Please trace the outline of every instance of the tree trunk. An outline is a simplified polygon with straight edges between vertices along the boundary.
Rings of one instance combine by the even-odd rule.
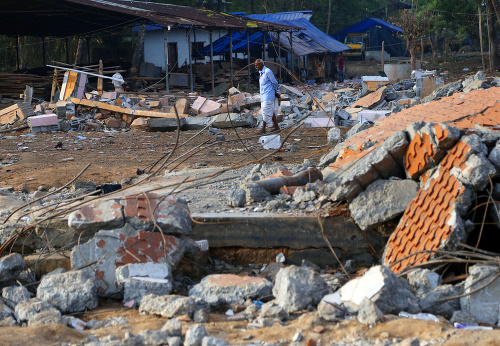
[[[488,26],[488,34],[489,48],[490,46],[489,53],[490,65],[495,72],[499,64],[500,59],[498,49],[498,41],[495,28],[494,8],[491,1],[486,1],[488,21],[487,20]]]
[[[486,0],[486,4],[492,5],[496,14],[498,22],[500,23],[500,4],[499,0]]]
[[[255,0],[250,0],[250,11],[253,15],[254,14],[256,13],[255,8]]]
[[[78,38],[77,50],[75,56],[75,60],[74,65],[79,65],[81,64],[83,49],[83,38],[81,37]]]
[[[448,58],[449,56],[450,50],[449,41],[449,37],[450,36],[446,35],[444,41],[444,54],[445,58]]]
[[[431,35],[429,35],[429,42],[430,40],[433,56],[433,60],[436,60],[438,57],[439,51],[438,47],[439,47],[438,41],[439,43],[439,36],[440,30],[438,29],[436,29],[435,34],[433,39]]]
[[[410,47],[409,46],[409,50],[411,59],[411,71],[417,70],[416,69],[416,47],[414,46]]]
[[[290,11],[294,11],[294,0],[291,0],[290,3]]]
[[[132,67],[136,69],[137,72],[139,68],[139,66],[142,62],[144,53],[144,42],[146,30],[146,24],[141,24],[139,27],[138,36],[136,45],[132,61]]]
[[[331,19],[331,14],[332,0],[329,0],[328,11],[327,15],[327,19],[326,34],[329,34],[329,31]]]

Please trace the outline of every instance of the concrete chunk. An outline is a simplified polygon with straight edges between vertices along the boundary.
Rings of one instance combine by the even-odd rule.
[[[364,298],[361,302],[358,308],[357,321],[363,324],[372,325],[377,324],[381,319],[383,315],[381,311],[370,299]]]
[[[450,316],[456,311],[460,309],[460,302],[458,298],[442,302],[440,301],[442,300],[460,295],[462,293],[460,289],[451,285],[441,285],[430,291],[422,296],[419,302],[422,311],[427,312],[434,314],[442,314]]]
[[[175,295],[168,295],[158,296],[150,293],[142,298],[139,308],[139,313],[146,313],[158,315],[169,318],[185,315],[192,317],[196,309],[196,304],[194,299],[190,297],[186,297]]]
[[[337,127],[333,127],[328,131],[327,140],[328,143],[335,144],[339,142],[342,138],[340,129]]]
[[[8,287],[4,287],[2,291],[2,297],[7,305],[11,308],[15,308],[16,305],[20,303],[30,299],[33,295],[23,286],[12,286]]]
[[[441,283],[441,277],[436,273],[427,269],[418,268],[411,271],[408,275],[408,279],[410,284],[415,291],[416,296],[420,298],[425,294],[438,287]]]
[[[255,119],[252,114],[225,113],[222,113],[215,116],[213,121],[212,126],[219,128],[245,127],[255,127],[257,123]]]
[[[495,167],[482,154],[478,155],[473,154],[468,157],[465,163],[466,167],[461,169],[458,175],[458,179],[463,183],[472,187],[476,191],[480,191],[484,190],[489,183],[490,177],[494,175],[496,171]],[[452,168],[452,172],[454,171]]]
[[[275,284],[273,288],[273,294],[276,298],[277,304],[283,308],[288,314],[305,308],[309,305],[315,305],[320,302],[321,298],[329,293],[329,287],[321,276],[311,268],[305,267],[290,266],[280,269],[275,279]]]
[[[40,312],[28,318],[28,326],[36,326],[50,324],[64,324],[61,313],[60,311],[55,309],[50,309],[52,310],[48,310]]]
[[[236,303],[243,304],[246,299],[258,299],[270,295],[272,290],[272,283],[265,279],[256,277],[242,276],[227,274],[223,275],[217,274],[206,276],[198,285],[197,283],[189,292],[190,297],[191,296],[203,298],[212,297],[217,297],[220,304],[231,304]]]
[[[362,230],[367,230],[385,222],[392,220],[401,215],[406,209],[409,204],[415,197],[419,188],[417,183],[412,180],[378,180],[368,186],[366,190],[362,192],[350,203],[349,208],[351,215]]]
[[[159,295],[159,296],[171,294],[170,293],[172,289],[173,285],[172,281],[168,279],[161,279],[146,277],[133,277],[124,279],[121,283],[123,287],[123,302],[125,303],[133,301],[133,306],[137,308],[140,304],[144,296],[151,294]]]
[[[295,88],[287,85],[281,84],[280,83],[279,89],[280,87],[280,92],[283,93],[287,94],[292,97],[296,98],[304,96],[302,92]]]
[[[28,300],[20,303],[16,306],[15,311],[15,315],[18,321],[27,321],[31,317],[43,311],[52,310],[59,311],[53,307],[50,303],[39,298],[32,298]]]
[[[361,304],[364,298],[370,299],[383,313],[393,313],[397,314],[401,311],[406,311],[412,313],[419,310],[416,298],[409,289],[409,285],[405,285],[388,267],[382,266],[374,266],[367,271],[363,276],[349,281],[339,291],[341,299],[344,303],[351,303],[358,307]]]
[[[76,271],[59,274],[44,276],[37,290],[37,297],[47,301],[64,313],[68,313],[84,311],[88,309],[96,308],[98,303],[97,298],[97,285],[94,279],[87,274],[80,271]]]
[[[179,121],[175,118],[155,118],[153,117],[149,119],[149,131],[159,131],[157,132],[174,131],[178,129],[178,128],[182,128],[186,123],[186,118],[180,118]]]
[[[479,322],[488,323],[493,325],[497,324],[499,318],[500,296],[500,278],[498,278],[486,287],[476,292],[461,298],[460,299],[461,310],[474,317]],[[498,270],[497,266],[477,265],[469,267],[469,276],[465,281],[465,294],[469,293],[483,286],[493,280]]]
[[[206,331],[204,326],[202,325],[197,324],[195,325],[190,326],[186,333],[185,339],[184,346],[200,346],[203,339],[206,335]]]
[[[318,305],[318,315],[322,318],[327,321],[337,321],[343,318],[346,312],[342,308],[342,302],[340,294],[336,291],[335,293],[324,296]]]
[[[0,282],[4,282],[9,281],[16,278],[26,266],[25,265],[22,255],[15,253],[0,258]]]

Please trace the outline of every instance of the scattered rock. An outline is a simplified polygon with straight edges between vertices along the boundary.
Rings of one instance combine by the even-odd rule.
[[[185,337],[184,346],[200,346],[202,343],[203,338],[207,335],[206,331],[204,326],[202,325],[196,324],[198,325],[194,325],[190,326],[186,333]]]
[[[0,258],[0,282],[6,282],[16,278],[26,266],[23,259],[22,254],[14,253]]]

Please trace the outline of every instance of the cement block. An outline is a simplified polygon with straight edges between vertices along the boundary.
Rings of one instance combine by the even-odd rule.
[[[295,88],[287,85],[282,84],[281,83],[279,87],[281,93],[284,93],[292,97],[296,98],[304,96],[302,92]]]
[[[79,312],[96,308],[98,304],[97,297],[98,290],[95,279],[88,274],[81,271],[75,271],[59,274],[51,275],[47,275],[43,277],[37,291],[37,297],[50,303],[55,307],[65,313]]]
[[[151,294],[161,296],[170,294],[173,286],[172,280],[166,279],[161,279],[146,277],[133,277],[125,279],[121,282],[123,288],[123,303],[133,301],[134,308],[139,306],[144,296]]]
[[[479,322],[493,324],[497,324],[499,318],[500,296],[500,278],[497,278],[488,286],[474,293],[461,298],[460,299],[461,310],[474,317]],[[465,281],[465,294],[469,293],[483,286],[491,281],[494,277],[498,269],[496,266],[478,265],[469,267],[469,276]]]
[[[255,127],[257,123],[255,118],[251,114],[245,115],[247,114],[229,113],[222,113],[215,116],[212,126],[219,128],[245,127]]]
[[[220,110],[221,106],[222,106],[221,103],[216,102],[211,100],[206,100],[199,110],[200,113],[203,114],[207,114],[215,112]]]
[[[149,131],[160,131],[158,132],[167,131],[174,131],[184,126],[186,122],[186,118],[180,118],[178,123],[177,118],[150,118],[149,121]]]
[[[192,317],[196,308],[196,303],[194,299],[190,297],[186,297],[175,295],[169,295],[157,296],[151,293],[150,295],[144,296],[140,303],[139,312],[142,313],[146,313],[158,315],[169,318],[185,315]]]
[[[199,116],[201,117],[191,117],[181,118],[184,120],[182,129],[185,130],[200,130],[206,128],[209,123],[211,122],[212,118],[210,117],[203,117]]]
[[[365,298],[369,299],[384,313],[398,313],[402,311],[406,311],[411,313],[418,312],[419,308],[417,303],[417,299],[409,289],[409,285],[405,285],[388,267],[382,266],[374,266],[361,276],[346,283],[339,291],[343,303],[350,303],[359,306]]]
[[[365,231],[383,223],[394,219],[403,214],[409,204],[417,194],[419,187],[417,183],[412,180],[378,180],[368,186],[365,191],[361,192],[349,205],[351,215],[360,228]]]
[[[243,304],[246,299],[259,299],[270,295],[272,290],[272,283],[265,279],[256,277],[242,276],[227,274],[223,275],[215,274],[206,277],[189,291],[189,295],[193,297],[206,298],[212,296],[216,296],[220,304]]]
[[[123,207],[120,200],[104,200],[82,208],[78,211],[71,213],[68,218],[68,226],[81,231],[91,228],[98,229],[106,229],[118,227],[122,227],[125,222],[123,215]]]

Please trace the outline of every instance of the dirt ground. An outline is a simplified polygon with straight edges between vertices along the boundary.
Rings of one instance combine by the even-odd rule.
[[[391,315],[385,315],[385,321],[373,327],[360,324],[356,320],[339,322],[327,322],[319,318],[313,313],[305,313],[289,321],[283,326],[276,324],[269,327],[254,329],[244,321],[228,321],[228,317],[224,314],[211,314],[208,322],[204,324],[208,334],[226,340],[232,345],[250,345],[254,343],[289,345],[297,332],[301,332],[303,336],[302,342],[312,339],[319,345],[330,345],[335,342],[340,342],[344,345],[394,344],[407,345],[415,338],[419,340],[421,345],[500,345],[500,330],[486,331],[476,331],[457,329],[445,321],[438,323],[427,321],[401,318]],[[87,322],[93,319],[104,320],[109,317],[122,316],[130,322],[123,325],[91,330],[80,331],[60,325],[48,325],[23,328],[15,327],[6,327],[0,328],[0,345],[52,345],[66,343],[78,343],[92,335],[98,338],[110,335],[114,335],[122,339],[127,331],[136,335],[142,330],[159,330],[167,322],[166,318],[149,315],[140,315],[136,309],[125,308],[116,302],[105,302],[102,307],[75,316]],[[182,332],[184,336],[192,322],[181,318],[183,325]]]
[[[172,151],[176,141],[176,132],[83,132],[29,135],[23,134],[10,134],[0,137],[0,187],[12,186],[17,189],[21,184],[26,183],[31,192],[40,186],[51,187],[60,187],[77,175],[88,164],[92,164],[78,180],[91,181],[97,184],[119,182],[136,176],[138,169],[149,171],[153,164]],[[222,167],[241,164],[259,159],[273,151],[264,149],[258,142],[259,135],[256,129],[237,129],[240,140],[233,130],[220,130],[225,136],[227,142],[215,142],[215,136],[206,131],[185,145],[183,143],[197,133],[197,131],[181,131],[179,139],[179,145],[171,158],[183,157],[168,168],[172,170],[177,165],[177,169],[205,167]],[[320,128],[311,128],[294,131],[283,146],[283,150],[266,158],[263,162],[268,163],[280,162],[284,165],[304,162],[304,158],[309,158],[316,162],[330,148],[326,144],[327,130]],[[292,152],[286,149],[292,143],[297,152]],[[54,148],[58,142],[62,142],[62,148]]]
[[[29,135],[25,132],[15,133],[4,133],[0,138],[0,188],[11,186],[18,190],[24,182],[32,192],[40,187],[60,187],[75,177],[87,164],[92,164],[78,180],[91,181],[98,184],[118,182],[135,177],[138,170],[150,170],[152,165],[173,150],[176,140],[176,132],[154,133],[129,131],[125,132],[85,132]],[[488,331],[457,330],[447,322],[437,323],[386,316],[386,321],[370,328],[353,321],[336,323],[323,321],[306,311],[302,316],[297,316],[285,326],[274,326],[258,329],[251,329],[246,322],[229,322],[224,314],[212,314],[209,322],[205,326],[209,334],[229,341],[231,345],[246,345],[256,341],[268,343],[290,344],[294,334],[301,330],[306,341],[309,337],[323,346],[341,340],[346,344],[357,344],[372,343],[389,344],[415,337],[423,344],[456,345],[500,345],[500,330]],[[122,316],[129,320],[129,324],[95,330],[80,331],[59,325],[51,325],[25,328],[13,327],[0,327],[0,345],[49,345],[65,343],[77,343],[89,336],[118,335],[121,339],[128,330],[135,334],[144,329],[160,329],[167,320],[156,316],[141,316],[136,309],[129,309],[114,301],[101,301],[99,308],[76,316],[86,321],[93,319],[103,320],[109,317]],[[264,150],[258,142],[259,135],[256,129],[237,129],[240,140],[233,130],[220,130],[228,142],[215,142],[215,136],[206,131],[188,143],[178,147],[172,157],[180,160],[167,168],[176,169],[237,165],[259,159],[272,152]],[[269,156],[262,162],[266,163],[299,164],[306,158],[316,161],[331,148],[326,143],[327,129],[311,128],[294,131],[283,146],[284,150]],[[449,80],[455,80],[464,74],[463,68],[468,67],[471,73],[476,72],[481,60],[477,55],[447,62],[426,65],[428,69],[438,68],[443,75],[447,72]],[[362,75],[378,69],[376,63],[352,62],[347,61],[347,69],[357,69]],[[197,131],[180,132],[179,145],[183,143],[197,133]],[[183,325],[183,334],[193,322],[185,321]],[[289,145],[293,145],[297,151],[288,150]],[[61,141],[60,149],[55,147]],[[493,76],[499,73],[487,74]]]

